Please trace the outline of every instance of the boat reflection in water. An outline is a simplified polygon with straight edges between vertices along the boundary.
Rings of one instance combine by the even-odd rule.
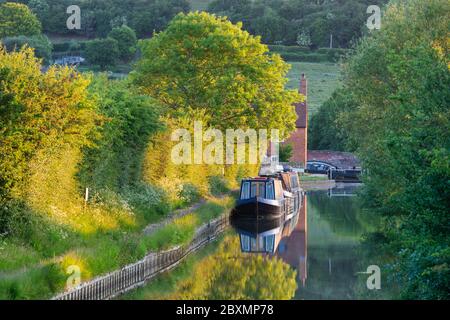
[[[240,250],[245,254],[249,255],[256,254],[268,257],[277,257],[297,271],[297,279],[298,289],[294,299],[364,299],[373,292],[366,293],[366,278],[360,274],[371,261],[367,261],[360,244],[361,236],[368,231],[372,220],[366,215],[362,214],[357,193],[360,185],[337,184],[332,190],[309,190],[306,195],[302,190],[299,209],[293,215],[284,213],[278,216],[264,214],[265,211],[257,211],[261,214],[248,214],[251,212],[235,211],[231,218],[231,224],[239,236],[240,242]]]
[[[307,277],[307,197],[304,193],[302,196],[302,206],[291,216],[286,215],[272,219],[263,216],[243,217],[234,214],[231,218],[231,224],[239,235],[240,239],[241,251],[245,253],[262,254],[277,256],[287,263],[296,270],[300,281],[304,287]]]

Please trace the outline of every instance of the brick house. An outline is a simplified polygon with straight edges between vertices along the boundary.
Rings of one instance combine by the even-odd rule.
[[[307,87],[307,79],[303,73],[300,82],[299,92],[305,97],[305,101],[300,103],[295,103],[295,109],[297,114],[296,127],[296,131],[286,140],[285,140],[283,144],[291,144],[293,149],[293,153],[290,162],[296,166],[296,167],[305,168],[308,158],[307,132],[308,128],[308,118],[307,95],[308,92]]]

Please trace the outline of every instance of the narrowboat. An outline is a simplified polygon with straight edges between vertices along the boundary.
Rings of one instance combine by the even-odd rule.
[[[249,178],[243,179],[241,183],[240,194],[235,207],[232,211],[231,216],[232,219],[237,218],[241,219],[247,217],[261,219],[289,219],[301,208],[302,190],[299,184],[299,179],[297,173],[293,172],[279,172],[266,176],[260,176],[253,178]]]
[[[298,212],[291,218],[283,217],[272,219],[259,219],[256,217],[241,217],[237,215],[233,216],[230,223],[239,235],[241,251],[244,253],[264,253],[273,254],[276,252],[282,238],[285,237],[289,237],[298,222],[299,212]]]

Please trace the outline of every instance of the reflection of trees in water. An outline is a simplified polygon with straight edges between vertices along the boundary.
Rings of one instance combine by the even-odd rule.
[[[290,299],[294,296],[297,286],[295,278],[297,273],[279,258],[266,256],[249,254],[243,254],[240,249],[239,238],[236,236],[229,236],[224,239],[216,253],[203,259],[195,266],[192,277],[180,284],[176,293],[169,298],[174,299]]]
[[[325,247],[317,246],[309,247],[308,264],[308,280],[305,287],[299,289],[296,295],[296,299],[355,299],[355,286],[358,280],[355,274],[359,271],[357,250],[355,246],[348,244],[339,244],[337,245],[330,245]]]
[[[328,222],[332,230],[336,235],[358,237],[367,231],[371,229],[370,217],[362,212],[358,197],[336,197],[330,198],[326,192],[313,192],[308,195],[309,210],[319,213],[319,216]]]
[[[308,194],[308,280],[305,287],[298,290],[295,298],[304,299],[354,299],[363,298],[363,292],[366,287],[366,277],[357,275],[358,272],[367,270],[368,262],[361,253],[360,242],[362,235],[370,230],[369,216],[361,211],[358,197],[329,197],[326,192],[317,191]]]

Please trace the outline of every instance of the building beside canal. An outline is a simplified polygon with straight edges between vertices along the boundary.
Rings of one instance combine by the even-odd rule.
[[[308,158],[308,146],[307,142],[308,138],[308,108],[307,103],[308,87],[307,80],[305,74],[302,74],[300,81],[299,92],[301,94],[305,97],[305,101],[295,104],[295,110],[297,114],[296,126],[296,130],[292,134],[284,143],[292,145],[293,152],[290,161],[295,167],[305,168]]]
[[[287,140],[284,141],[283,144],[292,146],[292,156],[290,160],[291,167],[300,168],[305,168],[309,165],[321,165],[333,169],[350,169],[361,168],[359,159],[351,153],[327,150],[322,150],[318,151],[312,150],[308,150],[308,127],[309,123],[308,116],[308,82],[305,74],[302,74],[299,87],[299,93],[305,97],[305,101],[295,104],[295,109],[297,116],[296,125],[296,129]]]

